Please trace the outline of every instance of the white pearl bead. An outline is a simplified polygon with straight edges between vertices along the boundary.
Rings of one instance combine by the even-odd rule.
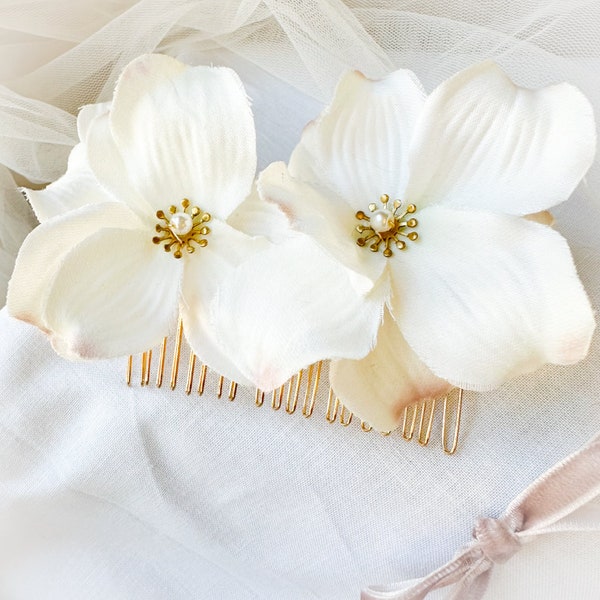
[[[191,216],[182,212],[178,212],[173,214],[169,221],[169,227],[175,235],[185,235],[191,231],[193,226],[193,221]]]
[[[371,215],[370,220],[370,225],[373,230],[378,233],[386,232],[393,228],[395,224],[395,219],[393,215],[390,211],[384,210],[378,210]]]

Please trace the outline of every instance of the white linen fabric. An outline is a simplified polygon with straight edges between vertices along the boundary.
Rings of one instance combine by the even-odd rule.
[[[400,439],[329,424],[317,415],[310,420],[253,406],[254,391],[240,391],[234,403],[216,397],[213,375],[203,396],[125,385],[123,360],[71,364],[55,355],[41,333],[1,312],[0,321],[0,598],[9,600],[50,599],[358,598],[362,587],[419,578],[446,562],[469,538],[477,516],[497,517],[521,489],[600,430],[600,336],[596,335],[589,358],[575,367],[548,367],[487,394],[466,394],[461,446],[456,456],[444,456],[439,449],[439,416],[429,449]],[[519,84],[534,87],[565,81],[576,84],[600,109],[600,4],[583,0],[504,0],[493,4],[470,0],[327,0],[320,2],[272,0],[105,0],[0,2],[0,164],[0,252],[0,293],[10,270],[12,256],[33,221],[12,181],[48,182],[62,175],[76,135],[75,112],[83,104],[110,99],[116,77],[128,61],[145,52],[160,51],[196,64],[219,64],[237,69],[253,102],[257,133],[259,169],[276,160],[287,160],[303,128],[329,100],[338,77],[347,69],[357,69],[374,78],[399,67],[412,68],[429,91],[457,70],[491,57]],[[600,508],[588,506],[582,533],[552,533],[530,544],[494,573],[486,598],[597,599],[600,586]],[[598,159],[572,199],[556,209],[557,229],[571,242],[578,270],[597,311],[600,306],[600,205],[600,163]]]

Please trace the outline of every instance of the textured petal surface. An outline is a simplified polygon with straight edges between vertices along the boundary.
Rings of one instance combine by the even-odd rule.
[[[224,220],[249,193],[256,168],[255,132],[249,103],[242,84],[235,72],[227,68],[189,67],[170,57],[159,55],[144,55],[127,66],[117,84],[111,112],[111,128],[134,187],[155,209],[165,209],[171,204],[177,204],[184,198]]]
[[[435,376],[417,356],[406,342],[391,315],[387,311],[378,333],[376,347],[362,360],[339,360],[331,362],[330,371],[330,382],[336,394],[345,406],[362,419],[380,431],[391,431],[397,428],[403,416],[403,411],[406,406],[421,400],[436,398],[448,392],[452,386],[447,382]]]
[[[385,262],[381,255],[375,255],[367,249],[357,246],[356,241],[358,234],[355,228],[359,222],[356,218],[354,210],[334,195],[329,195],[323,190],[291,177],[283,163],[274,163],[260,174],[258,184],[259,192],[264,199],[277,205],[287,216],[293,229],[309,236],[334,259],[355,274],[353,280],[358,291],[364,293],[369,292],[384,270]]]
[[[52,333],[53,345],[58,353],[68,358],[99,359],[139,353],[156,345],[174,329],[178,312],[178,302],[183,264],[154,245],[147,230],[101,229],[80,243],[64,258],[52,285],[46,305],[45,320]]]
[[[301,180],[323,184],[346,200],[355,210],[366,209],[369,203],[377,201],[382,194],[387,194],[396,199],[404,193],[408,177],[408,154],[411,136],[425,99],[425,94],[416,76],[409,70],[398,70],[380,81],[372,81],[357,72],[348,72],[338,84],[333,102],[317,120],[307,126],[298,145],[290,158],[290,173]]]
[[[89,204],[109,202],[114,200],[99,184],[89,167],[84,145],[80,143],[73,148],[69,157],[67,171],[62,177],[42,190],[24,190],[29,201],[38,219],[42,223],[54,217]]]
[[[435,206],[422,210],[419,222],[420,239],[409,247],[400,260],[393,262],[393,312],[408,343],[433,372],[456,385],[467,389],[482,390],[494,388],[508,379],[537,369],[546,363],[574,364],[586,356],[595,325],[591,306],[577,274],[566,242],[554,229],[517,217],[451,209]]]
[[[372,347],[382,315],[384,300],[388,293],[388,282],[384,279],[366,299],[354,291],[346,270],[330,259],[308,238],[302,237],[274,247],[243,263],[223,287],[213,308],[215,319],[219,324],[219,337],[229,353],[236,353],[246,377],[262,390],[269,391],[281,385],[298,370],[322,359],[342,357],[358,358],[364,356]]]
[[[493,62],[486,62],[460,72],[439,86],[427,100],[414,135],[410,156],[410,179],[406,196],[420,207],[436,201],[459,207],[472,207],[520,215],[537,212],[551,207],[568,198],[590,166],[595,155],[596,139],[593,111],[589,102],[577,88],[564,83],[536,90],[518,88]]]
[[[233,227],[251,236],[262,236],[275,243],[283,241],[290,235],[290,220],[282,209],[273,202],[264,201],[254,186],[253,191],[236,209],[227,219],[227,223]]]
[[[182,291],[182,313],[185,334],[190,346],[202,361],[220,374],[241,384],[250,383],[237,366],[239,353],[235,347],[232,349],[224,347],[220,334],[220,328],[227,330],[239,316],[234,313],[215,315],[211,314],[211,304],[221,286],[225,284],[234,277],[235,267],[252,254],[266,248],[267,242],[263,239],[255,239],[242,233],[222,222],[215,221],[210,224],[211,232],[208,237],[209,242],[206,248],[198,249],[194,255],[185,257],[185,270]]]
[[[47,297],[52,283],[66,255],[81,242],[102,228],[113,227],[115,223],[121,223],[123,227],[139,227],[140,223],[135,215],[126,207],[115,202],[104,204],[92,204],[45,222],[33,230],[28,236],[21,247],[9,285],[7,300],[8,309],[11,315],[46,330],[46,323],[43,316]]]
[[[85,143],[86,147],[88,164],[96,179],[112,198],[127,205],[145,222],[149,225],[155,221],[156,210],[133,186],[129,176],[128,161],[124,160],[120,153],[112,134],[110,127],[110,116],[107,112],[98,116],[89,124]]]

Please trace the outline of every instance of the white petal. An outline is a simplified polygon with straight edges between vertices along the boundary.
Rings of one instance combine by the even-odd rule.
[[[54,217],[89,204],[110,202],[114,199],[107,194],[99,184],[89,167],[84,145],[80,143],[73,148],[69,157],[67,171],[62,177],[42,190],[24,190],[27,197],[39,221],[44,222]]]
[[[159,55],[145,55],[135,60],[126,67],[117,85],[111,112],[111,128],[134,187],[157,211],[178,203],[184,198],[222,219],[226,218],[249,193],[256,169],[255,135],[252,114],[243,86],[235,72],[227,68],[189,67],[170,57]]]
[[[372,347],[381,318],[385,299],[389,293],[389,282],[385,280],[366,298],[354,291],[346,270],[330,259],[308,238],[300,237],[274,247],[245,261],[223,286],[212,310],[219,327],[219,338],[230,354],[235,353],[246,377],[262,390],[268,391],[280,386],[296,372],[319,360],[340,357],[358,358],[365,355]]]
[[[460,387],[478,390],[495,388],[508,379],[537,369],[546,363],[573,364],[586,357],[595,325],[591,307],[575,269],[567,243],[557,232],[546,226],[513,216],[470,212],[434,206],[421,210],[419,221],[419,241],[410,244],[399,260],[393,262],[393,312],[408,343],[434,373]]]
[[[215,221],[210,223],[211,231],[207,237],[208,245],[197,250],[193,255],[184,257],[185,267],[182,290],[181,310],[184,323],[184,331],[189,344],[201,361],[220,374],[243,385],[250,383],[237,366],[238,360],[238,350],[224,348],[219,333],[219,327],[237,319],[235,313],[225,314],[216,320],[211,313],[211,304],[220,287],[233,278],[236,266],[250,255],[263,249],[267,243],[263,240],[256,240],[236,230],[222,222]],[[220,322],[220,318],[224,320],[224,324]]]
[[[128,205],[148,225],[155,222],[156,210],[133,186],[129,177],[128,163],[124,161],[117,146],[110,129],[110,116],[107,112],[98,116],[89,124],[86,139],[87,160],[95,177],[100,184],[113,199]]]
[[[348,409],[379,431],[391,431],[397,428],[402,418],[405,407],[418,401],[437,398],[447,393],[452,387],[449,383],[435,376],[411,349],[404,339],[396,323],[387,311],[380,327],[375,348],[362,360],[340,360],[332,362],[330,368],[330,382],[337,396]]]
[[[253,191],[236,209],[226,221],[229,225],[251,236],[262,236],[273,242],[279,242],[285,240],[290,234],[290,221],[283,210],[274,203],[265,201],[258,193],[255,186]]]
[[[440,85],[427,100],[415,132],[410,157],[410,180],[406,196],[420,207],[432,202],[440,202],[458,207],[471,207],[520,215],[544,210],[568,198],[592,163],[595,154],[596,140],[593,112],[590,103],[578,89],[568,84],[555,85],[537,90],[518,88],[493,62],[485,62],[463,71]]]
[[[99,116],[108,114],[111,104],[110,102],[102,102],[93,104],[85,105],[81,108],[77,116],[77,127],[79,138],[82,142],[86,140],[92,122]]]
[[[123,227],[139,227],[140,223],[135,215],[126,207],[116,202],[106,204],[92,204],[45,222],[33,230],[28,236],[21,247],[9,285],[7,300],[8,309],[11,315],[46,330],[47,326],[43,316],[45,304],[52,283],[66,255],[81,242],[102,228],[111,227],[118,223]]]
[[[374,254],[366,248],[357,246],[356,240],[359,236],[355,227],[361,222],[356,219],[355,211],[344,202],[331,195],[327,195],[311,185],[291,177],[283,163],[273,163],[260,174],[258,182],[259,192],[264,199],[277,205],[287,216],[293,229],[310,237],[335,260],[354,273],[354,282],[358,292],[368,293],[383,272],[386,262],[380,254]]]
[[[174,329],[178,312],[178,302],[183,265],[170,254],[153,244],[151,232],[145,230],[103,229],[82,241],[64,258],[52,285],[46,305],[45,320],[52,334],[53,345],[57,352],[68,358],[99,359],[139,353],[155,346]]]
[[[315,122],[308,125],[290,159],[290,173],[295,177],[305,181],[322,184],[341,196],[356,210],[366,210],[369,203],[377,201],[382,194],[388,194],[395,199],[402,196],[408,179],[408,151],[413,129],[425,100],[425,94],[416,76],[408,70],[399,70],[378,81],[371,81],[358,72],[350,72],[341,79],[332,102]]]

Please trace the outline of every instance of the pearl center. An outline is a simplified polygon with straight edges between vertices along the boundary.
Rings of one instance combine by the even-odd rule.
[[[370,220],[370,225],[373,230],[378,233],[382,233],[390,231],[396,224],[396,220],[393,213],[387,210],[377,210],[371,215]]]
[[[177,212],[173,214],[169,221],[169,229],[177,236],[185,236],[192,230],[193,226],[193,221],[192,217],[188,214],[183,212]]]

